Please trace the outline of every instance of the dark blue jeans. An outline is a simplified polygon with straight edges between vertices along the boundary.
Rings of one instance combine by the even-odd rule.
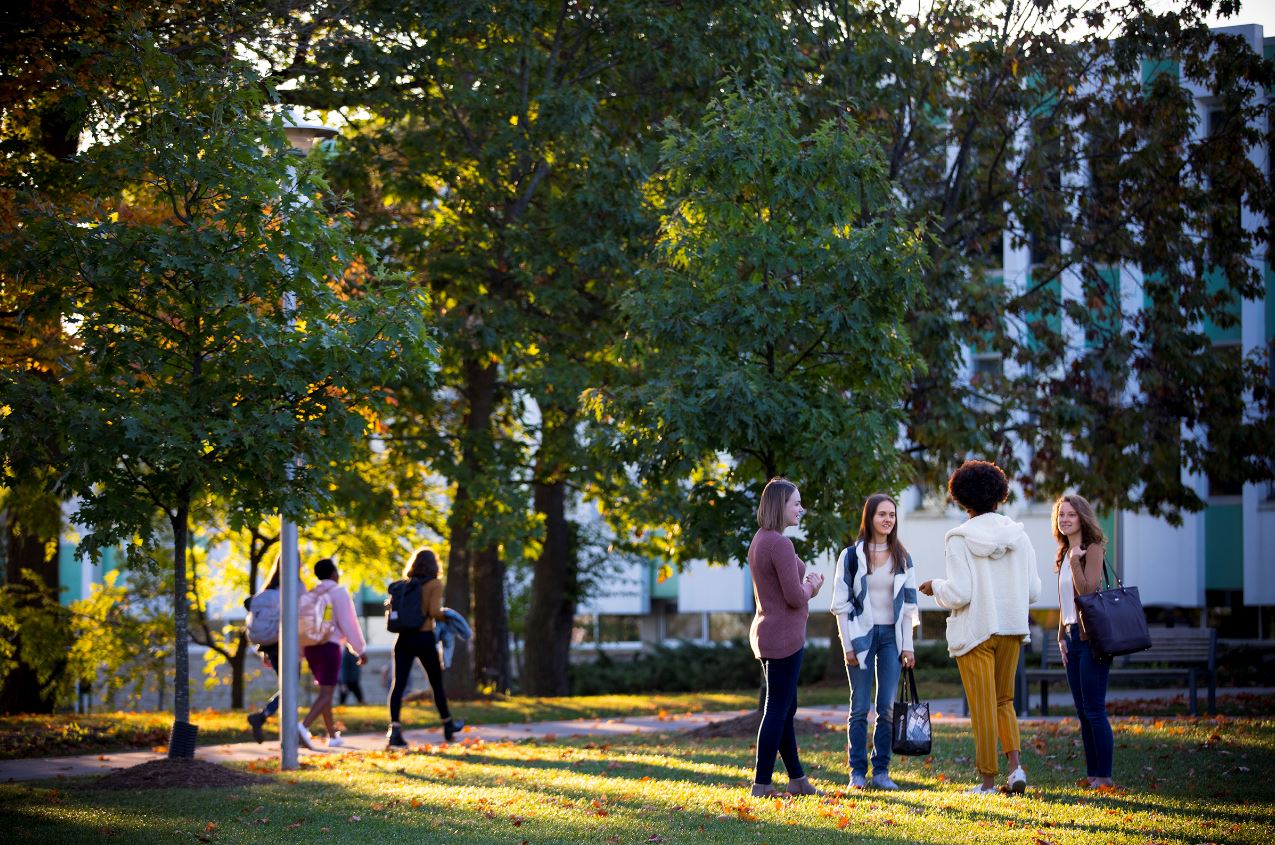
[[[1087,776],[1092,777],[1108,778],[1112,777],[1114,740],[1105,705],[1111,660],[1096,660],[1087,641],[1081,640],[1078,625],[1070,625],[1067,637],[1068,660],[1066,669],[1068,681],[1079,720],[1086,760]]]
[[[765,785],[771,784],[777,752],[781,757],[790,780],[803,777],[804,773],[799,759],[794,728],[794,719],[797,703],[797,689],[804,648],[783,659],[761,659],[766,685],[766,693],[762,717],[757,739],[757,751],[754,784]]]

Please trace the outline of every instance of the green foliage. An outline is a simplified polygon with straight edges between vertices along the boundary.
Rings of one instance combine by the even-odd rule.
[[[108,701],[123,690],[138,698],[147,687],[163,689],[172,674],[171,665],[174,653],[174,620],[171,607],[155,598],[171,594],[173,576],[171,569],[136,567],[127,572],[116,570],[106,573],[101,584],[92,585],[89,596],[70,605],[71,639],[67,652],[69,684],[84,678],[95,683],[95,694],[103,694]]]
[[[2,273],[24,293],[18,326],[63,325],[74,350],[51,364],[40,359],[0,375],[0,431],[6,474],[23,480],[55,465],[64,469],[49,481],[53,492],[78,501],[77,520],[89,528],[80,547],[94,556],[106,544],[122,543],[144,557],[156,540],[154,514],[163,512],[171,525],[174,548],[178,718],[185,718],[186,538],[189,510],[198,496],[218,496],[234,502],[238,513],[283,511],[296,518],[330,500],[332,471],[366,435],[388,387],[427,381],[431,349],[423,321],[424,297],[379,276],[371,250],[351,236],[348,215],[328,193],[314,161],[296,161],[277,118],[263,117],[266,101],[259,78],[247,65],[211,56],[177,60],[137,33],[125,49],[101,56],[101,71],[137,85],[131,96],[90,98],[95,140],[79,158],[82,200],[70,209],[44,203],[36,184],[19,193],[16,212],[22,224],[4,232]]]
[[[66,673],[67,652],[74,644],[71,614],[59,604],[57,591],[51,588],[34,572],[24,569],[18,582],[0,585],[0,678],[4,678],[21,662],[34,669],[44,697],[65,698],[73,678]]]
[[[772,475],[786,474],[803,488],[808,550],[829,550],[845,540],[863,495],[898,484],[901,473],[894,440],[902,419],[900,401],[915,359],[901,320],[920,298],[924,238],[902,217],[875,140],[845,116],[805,129],[797,101],[772,83],[731,83],[724,95],[710,103],[697,127],[670,127],[659,176],[651,188],[662,222],[656,262],[646,268],[623,302],[630,335],[621,355],[635,362],[634,381],[592,397],[596,415],[616,417],[615,446],[634,459],[643,482],[671,487],[684,497],[668,520],[645,514],[663,528],[650,542],[662,556],[681,564],[691,559],[742,560],[755,524],[753,514],[761,487]]]
[[[726,643],[706,645],[683,641],[675,646],[657,645],[653,651],[639,653],[630,660],[612,658],[602,651],[592,663],[577,663],[570,667],[572,695],[619,694],[649,692],[683,692],[742,689],[757,686],[761,676],[760,665],[748,644],[740,639]],[[827,651],[825,647],[807,646],[799,683],[812,684],[822,677]]]
[[[905,199],[908,218],[927,224],[935,244],[924,284],[930,298],[908,314],[907,328],[926,366],[917,368],[906,393],[906,447],[912,479],[938,488],[957,459],[968,455],[998,459],[1038,499],[1074,488],[1108,507],[1128,507],[1167,517],[1203,507],[1188,474],[1205,471],[1232,484],[1271,478],[1268,444],[1275,439],[1269,378],[1262,356],[1210,355],[1210,330],[1236,327],[1240,301],[1262,295],[1262,228],[1243,228],[1240,210],[1264,214],[1272,189],[1253,151],[1265,143],[1266,91],[1275,83],[1275,63],[1232,35],[1212,34],[1204,24],[1214,2],[1184,3],[1157,13],[1136,2],[994,4],[963,0],[900,16],[894,4],[876,1],[854,4],[807,3],[794,15],[807,55],[808,103],[821,114],[840,114],[846,105],[863,125],[880,136],[891,182]],[[1002,273],[1002,241],[1031,255],[1028,272]],[[1204,126],[1186,83],[1210,93],[1210,125]],[[989,355],[993,365],[970,377],[967,354]]]

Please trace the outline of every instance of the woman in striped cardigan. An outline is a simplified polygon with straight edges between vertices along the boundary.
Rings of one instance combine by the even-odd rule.
[[[887,773],[891,757],[892,706],[902,667],[914,667],[913,629],[920,624],[912,559],[897,537],[897,503],[887,494],[873,494],[865,503],[856,544],[844,550],[838,561],[831,612],[837,617],[851,691],[851,704],[847,732],[850,789],[862,789],[869,785],[891,791],[898,788]],[[873,777],[868,782],[868,713],[875,681],[876,716],[871,758]]]

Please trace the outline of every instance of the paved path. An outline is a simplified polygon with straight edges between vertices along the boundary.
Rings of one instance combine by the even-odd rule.
[[[605,736],[646,735],[693,729],[715,721],[738,716],[750,711],[735,710],[703,713],[670,714],[663,717],[647,716],[471,726],[463,732],[463,738],[487,741],[515,741],[533,738],[548,740],[571,736]],[[164,756],[152,751],[131,751],[102,754],[0,761],[0,783],[73,777],[99,774],[144,763]],[[261,744],[253,742],[231,743],[198,747],[198,759],[219,763],[276,760],[279,754],[277,742],[269,741]],[[847,720],[848,705],[798,708],[798,718],[841,726]],[[384,749],[385,738],[382,732],[346,735],[342,750],[360,752]],[[945,722],[962,723],[962,702],[959,698],[930,701],[933,717]],[[1168,698],[1183,694],[1183,690],[1112,690],[1108,700],[1141,698],[1148,699]],[[430,730],[407,730],[404,737],[413,744],[442,742],[441,729]],[[1241,693],[1274,694],[1275,688],[1218,689],[1218,695]],[[300,748],[301,757],[331,754],[316,737],[316,751]],[[1062,716],[1020,718],[1024,722],[1058,721]]]

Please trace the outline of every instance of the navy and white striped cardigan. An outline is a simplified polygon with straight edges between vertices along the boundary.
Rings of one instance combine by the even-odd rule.
[[[868,569],[862,542],[857,542],[852,548],[846,549],[839,556],[835,574],[831,611],[837,618],[838,627],[844,652],[853,651],[860,662],[867,651],[874,623],[871,603],[868,599],[866,578]],[[893,590],[895,619],[894,623],[896,644],[900,652],[913,650],[913,629],[920,624],[913,562],[910,555],[905,555],[904,572],[894,574]],[[855,554],[858,564],[852,579],[848,564],[850,553]]]

